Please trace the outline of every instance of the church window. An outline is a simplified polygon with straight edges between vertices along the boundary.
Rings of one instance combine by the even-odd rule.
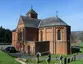
[[[20,32],[19,35],[20,41],[22,41],[22,32]]]
[[[57,39],[60,40],[61,40],[61,33],[59,29],[57,32]]]

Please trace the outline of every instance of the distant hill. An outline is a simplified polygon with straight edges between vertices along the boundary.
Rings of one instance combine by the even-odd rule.
[[[74,42],[83,42],[83,31],[72,31],[71,34],[71,40]]]

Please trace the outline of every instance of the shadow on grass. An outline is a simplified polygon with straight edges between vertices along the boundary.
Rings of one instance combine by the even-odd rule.
[[[46,62],[45,60],[41,60],[40,62],[39,60],[39,63]]]
[[[0,60],[0,64],[2,62],[4,62]]]

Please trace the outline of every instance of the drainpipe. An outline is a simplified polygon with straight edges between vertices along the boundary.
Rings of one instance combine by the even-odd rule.
[[[53,27],[53,55],[54,53],[54,25]]]
[[[24,51],[24,27],[23,30],[23,40],[22,38],[23,44],[23,53]]]

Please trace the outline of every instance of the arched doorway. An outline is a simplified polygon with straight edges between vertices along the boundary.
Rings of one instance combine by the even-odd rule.
[[[28,54],[30,54],[30,46],[28,44]]]

